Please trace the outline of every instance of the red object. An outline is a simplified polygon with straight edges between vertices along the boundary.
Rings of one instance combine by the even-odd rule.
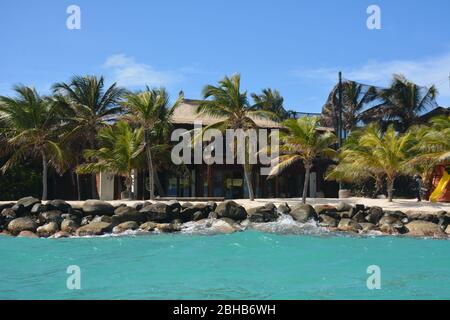
[[[444,174],[445,171],[448,166],[441,165],[443,166],[440,166],[435,169],[435,173],[434,175],[432,185],[433,183],[433,190],[435,190]],[[438,200],[438,202],[450,202],[450,183],[447,187],[446,191]]]

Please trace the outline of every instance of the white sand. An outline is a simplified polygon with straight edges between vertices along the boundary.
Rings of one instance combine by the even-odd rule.
[[[426,202],[418,203],[414,200],[403,200],[397,199],[390,203],[385,199],[352,198],[347,199],[308,199],[306,203],[313,205],[328,204],[335,205],[341,201],[344,201],[353,204],[362,204],[369,207],[376,206],[382,207],[385,210],[393,211],[397,210],[405,212],[408,211],[434,212],[441,211],[445,211],[450,212],[450,203],[434,203]],[[288,203],[290,205],[301,204],[301,199],[297,198],[282,199],[279,198],[275,199],[258,199],[253,202],[246,200],[234,200],[248,209],[254,207],[261,206],[268,202],[272,202],[277,205],[284,203]],[[124,201],[116,200],[114,201],[107,201],[113,204],[119,204],[123,203],[129,205],[143,201]],[[84,201],[68,201],[68,203],[75,207],[80,207]],[[11,201],[0,201],[0,204],[4,203],[8,203]],[[182,198],[179,202],[183,202]]]

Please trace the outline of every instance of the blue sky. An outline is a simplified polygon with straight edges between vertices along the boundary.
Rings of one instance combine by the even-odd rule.
[[[450,107],[450,20],[448,16],[450,5],[449,0],[340,0],[278,0],[229,0],[225,1],[203,0],[126,1],[86,0],[46,0],[34,1],[16,0],[0,2],[0,95],[11,95],[11,85],[18,83],[34,86],[43,93],[47,93],[52,83],[59,81],[68,81],[73,74],[91,74],[104,75],[109,83],[116,81],[130,89],[141,89],[146,85],[167,87],[174,97],[182,89],[188,98],[200,98],[204,84],[214,84],[225,75],[241,72],[243,88],[255,93],[266,87],[279,89],[285,98],[287,107],[298,111],[319,112],[336,79],[338,70],[343,70],[345,78],[386,86],[392,73],[403,73],[421,85],[436,84],[440,90],[439,103]],[[382,30],[370,30],[366,27],[367,7],[375,3],[381,8]],[[66,29],[67,7],[74,4],[81,8],[81,30]]]

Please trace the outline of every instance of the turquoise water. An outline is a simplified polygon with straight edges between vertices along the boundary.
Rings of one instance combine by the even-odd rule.
[[[208,236],[192,235],[157,235],[133,237],[118,237],[71,239],[62,240],[5,238],[0,238],[0,299],[419,299],[450,299],[450,241],[422,240],[386,237],[374,238],[360,238],[321,236],[280,235],[248,231],[229,235]],[[369,291],[366,285],[367,275],[366,270],[369,265],[377,265],[382,269],[382,290]],[[66,268],[71,265],[78,265],[81,269],[81,290],[70,291],[66,287]]]

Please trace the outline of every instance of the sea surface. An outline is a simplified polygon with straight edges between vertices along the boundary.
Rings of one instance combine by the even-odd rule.
[[[63,239],[48,239],[0,238],[0,299],[420,299],[450,299],[450,240],[416,239],[396,237],[352,237],[319,231],[311,232],[311,226],[307,232],[295,232],[291,229],[283,232],[276,228],[260,231],[254,230],[225,235],[205,235],[200,233],[136,235],[131,236]],[[369,266],[378,266],[381,272],[381,290],[369,290],[367,284]],[[80,272],[79,282],[74,282],[73,274],[66,273],[69,266],[76,266]],[[69,290],[67,284],[69,278],[69,288],[78,283],[82,286],[80,290]]]

